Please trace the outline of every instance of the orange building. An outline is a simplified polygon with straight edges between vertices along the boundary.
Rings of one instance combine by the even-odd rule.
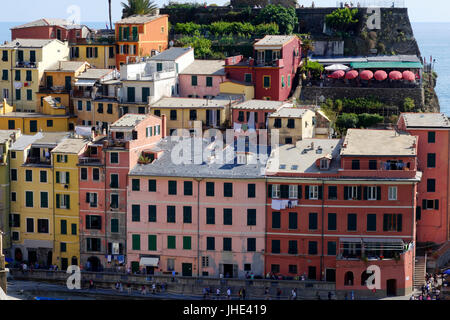
[[[157,52],[161,52],[168,48],[168,15],[134,15],[116,22],[116,67],[125,64],[129,61],[135,62],[138,57],[153,55]]]

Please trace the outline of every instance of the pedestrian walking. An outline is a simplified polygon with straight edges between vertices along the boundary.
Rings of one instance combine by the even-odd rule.
[[[231,300],[231,290],[229,287],[227,290],[227,296],[228,300]]]
[[[264,294],[265,296],[265,300],[269,300],[269,289],[267,286],[265,289],[265,293]]]
[[[156,294],[156,283],[153,282],[152,285],[152,294]]]
[[[292,300],[296,300],[297,296],[297,292],[296,288],[295,288],[291,290],[291,298]]]
[[[221,288],[217,288],[216,291],[216,297],[218,301],[220,298],[220,292],[221,294],[220,289]]]

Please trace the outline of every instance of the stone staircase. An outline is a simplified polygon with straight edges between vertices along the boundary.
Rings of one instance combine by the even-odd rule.
[[[426,265],[426,256],[416,256],[415,263],[414,275],[413,284],[415,289],[421,291],[421,288],[424,283],[425,285]]]

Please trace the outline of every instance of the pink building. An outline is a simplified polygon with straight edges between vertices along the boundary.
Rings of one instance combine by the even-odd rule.
[[[217,96],[220,92],[220,84],[226,80],[224,65],[226,63],[222,60],[196,60],[179,74],[180,94],[181,97],[199,98],[211,98]]]
[[[232,107],[232,122],[239,127],[246,125],[249,127],[253,127],[256,129],[268,129],[268,118],[269,114],[275,112],[284,105],[284,102],[264,100],[248,100]]]
[[[148,273],[166,273],[171,274],[174,270],[178,275],[189,276],[207,276],[244,277],[246,272],[262,276],[264,265],[265,193],[265,182],[260,170],[264,167],[259,164],[237,164],[237,158],[242,162],[255,155],[246,152],[237,155],[233,162],[225,165],[217,163],[211,158],[204,164],[175,164],[171,158],[171,151],[186,147],[187,140],[178,143],[164,140],[157,146],[164,152],[153,164],[137,165],[131,171],[129,177],[128,202],[127,249],[128,265],[134,270],[146,267]],[[209,145],[203,140],[203,149]]]

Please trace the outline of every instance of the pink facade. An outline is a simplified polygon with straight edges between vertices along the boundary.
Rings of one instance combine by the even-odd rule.
[[[68,29],[62,26],[57,26],[50,25],[46,26],[39,26],[29,27],[17,29],[12,29],[11,32],[12,40],[19,39],[57,39],[63,41],[69,41],[70,43],[74,43],[78,40],[82,38],[82,27],[72,29]]]
[[[192,85],[192,74],[179,74],[179,82],[180,96],[182,97],[203,98],[214,97],[220,94],[220,84],[226,80],[226,77],[223,75],[218,76],[206,75],[195,75],[197,78],[197,85]],[[211,83],[208,87],[207,82],[207,78],[211,78]]]

